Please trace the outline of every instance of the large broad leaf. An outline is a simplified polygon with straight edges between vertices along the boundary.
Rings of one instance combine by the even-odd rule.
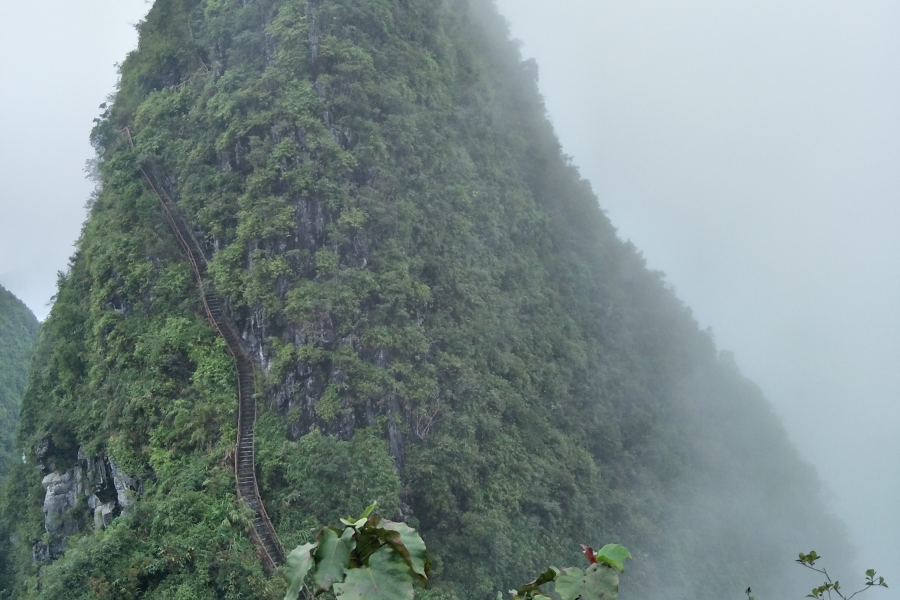
[[[596,553],[595,557],[597,562],[602,562],[616,569],[620,572],[624,572],[624,562],[626,558],[632,558],[630,552],[624,547],[618,544],[607,544]]]
[[[349,566],[350,560],[350,553],[354,545],[352,537],[354,532],[352,528],[345,528],[340,536],[334,529],[327,527],[319,534],[318,545],[315,554],[316,568],[314,578],[317,589],[321,591],[327,591],[336,583],[342,580],[345,568]]]
[[[614,600],[618,594],[618,573],[612,568],[604,564],[593,564],[584,572],[577,568],[570,568],[563,571],[556,577],[555,592],[564,600]]]
[[[357,529],[355,537],[356,543],[355,552],[352,557],[351,566],[354,567],[365,566],[368,562],[368,557],[386,544],[401,545],[400,536],[398,532],[385,529],[379,525],[384,520],[377,515],[367,518],[363,527]]]
[[[424,541],[414,529],[405,523],[386,520],[381,520],[377,527],[398,533],[399,541],[395,538],[387,540],[391,546],[408,564],[417,578],[425,585],[430,574],[431,565]]]
[[[517,595],[524,596],[529,593],[537,592],[540,586],[553,581],[560,572],[556,567],[550,567],[533,581],[523,586],[518,590]],[[537,599],[539,596],[535,596]]]
[[[288,589],[284,600],[297,600],[303,585],[306,576],[314,562],[312,553],[317,547],[318,543],[309,543],[297,547],[287,556],[285,575],[288,582]]]
[[[404,559],[391,548],[386,546],[369,556],[368,565],[360,568],[348,568],[343,582],[334,584],[335,594],[339,600],[413,600],[414,594],[412,572]]]

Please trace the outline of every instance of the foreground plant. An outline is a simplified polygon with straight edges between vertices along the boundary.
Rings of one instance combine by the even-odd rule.
[[[883,577],[876,577],[876,573],[874,569],[867,569],[866,576],[865,586],[861,589],[853,593],[849,596],[845,596],[841,589],[839,581],[833,581],[825,568],[815,568],[815,562],[821,558],[814,550],[807,554],[800,553],[796,562],[809,569],[825,576],[826,580],[822,585],[813,589],[807,597],[817,599],[832,598],[832,592],[840,598],[844,600],[848,600],[860,593],[877,586],[887,588],[888,586]]]
[[[855,596],[874,587],[880,587],[889,588],[883,577],[879,576],[876,579],[876,572],[873,568],[866,571],[864,587],[847,596],[843,592],[839,581],[832,580],[826,569],[816,567],[814,563],[822,557],[812,550],[809,554],[800,553],[795,562],[806,568],[821,574],[826,578],[823,584],[812,589],[806,597],[821,600],[833,600],[833,594],[843,600],[849,600]],[[756,600],[751,596],[752,590],[748,587],[745,593],[749,600]]]
[[[320,531],[315,542],[302,545],[293,550],[287,558],[285,574],[289,584],[285,600],[296,600],[302,591],[317,596],[330,590],[340,600],[413,600],[415,580],[424,586],[427,582],[430,571],[430,562],[424,542],[417,532],[405,523],[389,521],[373,514],[376,504],[371,504],[358,519],[341,519],[343,528],[329,526]],[[313,585],[307,587],[307,577]]]
[[[533,581],[516,590],[511,590],[512,600],[552,600],[550,596],[541,591],[541,587],[553,582],[555,594],[562,600],[615,600],[619,590],[619,573],[624,572],[624,562],[626,558],[632,558],[630,552],[623,546],[616,544],[608,544],[595,553],[591,547],[582,546],[591,565],[584,571],[576,567],[560,570],[552,566]],[[502,595],[499,591],[495,600],[502,600]]]

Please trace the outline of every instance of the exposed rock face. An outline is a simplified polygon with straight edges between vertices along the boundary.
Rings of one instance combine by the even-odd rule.
[[[140,490],[140,482],[124,473],[115,462],[108,460],[108,464],[112,475],[114,488],[116,496],[115,501],[121,509],[126,509],[133,503],[135,494]]]
[[[140,491],[140,482],[124,473],[115,463],[105,456],[87,456],[79,449],[77,464],[63,472],[59,472],[42,463],[45,472],[50,471],[42,480],[45,493],[43,508],[46,537],[33,543],[32,554],[34,561],[52,560],[62,555],[65,551],[69,537],[83,530],[91,518],[95,529],[103,529],[133,503],[135,495]]]
[[[266,394],[272,408],[282,416],[296,415],[289,423],[289,438],[295,440],[315,429],[348,441],[357,428],[375,425],[377,415],[388,415],[389,450],[398,473],[402,471],[405,460],[404,440],[400,427],[403,416],[398,398],[393,394],[376,404],[371,398],[356,406],[343,399],[334,418],[323,417],[317,408],[329,383],[346,384],[348,375],[337,364],[325,369],[311,361],[297,361],[293,368],[286,372],[280,384],[270,385]],[[278,322],[267,322],[260,311],[255,311],[244,319],[245,326],[242,332],[242,340],[249,355],[267,373],[271,367],[271,355],[262,340],[278,331],[282,339],[291,342],[298,348],[311,343],[320,348],[332,350],[342,346],[350,348],[360,356],[364,356],[381,369],[387,369],[390,361],[387,349],[381,348],[365,353],[358,337],[353,334],[340,339],[330,317],[326,315],[316,322],[302,327]]]
[[[80,467],[74,467],[64,473],[51,473],[43,478],[42,484],[46,491],[43,509],[45,530],[50,536],[49,542],[39,542],[40,548],[35,548],[34,554],[36,559],[43,560],[60,556],[65,550],[68,537],[82,530],[84,526],[83,514],[76,510],[83,485],[83,475]]]

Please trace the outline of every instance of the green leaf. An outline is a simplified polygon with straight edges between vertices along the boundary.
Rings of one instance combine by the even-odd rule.
[[[563,600],[614,600],[618,594],[618,573],[612,568],[604,564],[593,564],[584,572],[577,568],[564,569],[556,578],[555,591]]]
[[[308,543],[294,549],[287,557],[285,575],[288,582],[288,589],[284,600],[297,600],[304,583],[305,577],[314,563],[312,553],[317,547],[318,543]]]
[[[377,506],[377,502],[373,502],[372,504],[367,507],[363,513],[360,518],[365,519],[369,517]]]
[[[413,572],[423,585],[427,582],[430,573],[431,565],[425,544],[416,530],[405,523],[386,520],[382,519],[378,524],[379,528],[399,534],[399,541],[395,535],[385,541],[400,555],[411,568]]]
[[[351,527],[355,529],[358,529],[364,526],[367,520],[365,517],[363,517],[354,521],[342,518],[340,518],[341,523],[342,523],[348,527]]]
[[[369,557],[368,565],[360,568],[345,568],[346,576],[343,582],[334,584],[335,594],[339,600],[412,600],[414,596],[412,573],[410,568],[402,557],[389,547],[383,547]]]
[[[602,562],[616,569],[620,572],[624,572],[624,560],[632,557],[630,553],[625,547],[618,544],[607,544],[597,552],[595,556],[598,562]]]
[[[315,553],[316,569],[314,576],[314,582],[319,591],[328,591],[336,582],[340,582],[343,578],[345,568],[349,566],[350,560],[350,553],[354,545],[353,538],[353,529],[345,528],[339,537],[334,529],[328,527],[319,532],[318,547]]]
[[[876,572],[874,569],[868,569],[866,572],[866,576],[872,578],[875,576]]]
[[[533,581],[524,585],[518,590],[517,594],[523,596],[530,592],[537,592],[540,586],[553,581],[560,572],[556,567],[550,567]]]

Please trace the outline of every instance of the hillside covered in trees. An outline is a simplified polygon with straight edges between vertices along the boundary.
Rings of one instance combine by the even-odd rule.
[[[522,59],[490,0],[157,0],[140,29],[140,46],[123,61],[119,90],[93,132],[102,183],[40,341],[23,404],[19,434],[27,462],[17,464],[3,496],[5,593],[19,599],[276,599],[284,596],[284,580],[266,575],[248,535],[252,513],[236,499],[234,447],[238,429],[236,365],[204,313],[205,293],[214,288],[257,371],[255,457],[259,492],[275,530],[287,549],[308,540],[311,532],[377,500],[383,514],[407,521],[422,532],[434,561],[431,587],[422,598],[486,600],[552,565],[578,564],[581,544],[623,543],[636,555],[624,577],[622,598],[734,599],[752,582],[759,598],[783,597],[795,589],[791,559],[812,547],[838,561],[847,546],[840,525],[827,515],[816,474],[799,457],[760,391],[746,379],[633,246],[620,240],[586,181],[562,153],[537,90],[537,66]],[[204,291],[159,205],[167,197],[183,216],[208,262]]]
[[[12,293],[0,286],[0,494],[2,494],[3,481],[16,463],[21,463],[21,455],[16,443],[16,434],[21,400],[26,384],[28,367],[37,342],[39,324],[33,313]],[[0,591],[5,587],[3,575],[11,566],[7,564],[9,551],[9,531],[4,520],[4,516],[0,513]]]
[[[8,473],[13,462],[18,459],[15,449],[15,433],[18,422],[19,405],[25,388],[28,366],[37,340],[39,323],[31,311],[9,291],[0,286],[0,477]]]

